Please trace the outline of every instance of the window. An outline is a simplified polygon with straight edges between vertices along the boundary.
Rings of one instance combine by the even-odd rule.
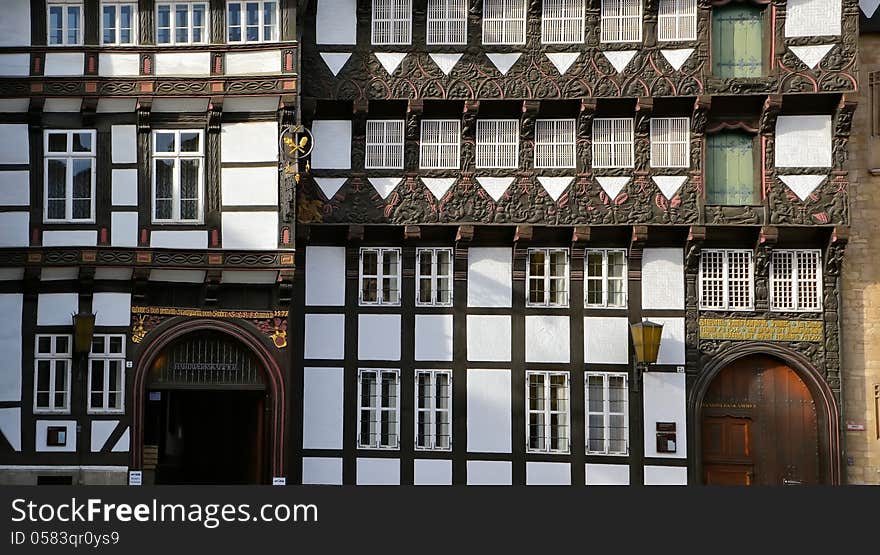
[[[422,120],[421,127],[420,154],[420,168],[425,169],[459,169],[460,131],[460,120]]]
[[[601,0],[600,11],[601,42],[642,42],[642,7],[641,0]]]
[[[476,168],[518,168],[518,120],[481,119],[477,121],[476,152]]]
[[[88,413],[120,413],[124,411],[124,394],[125,380],[124,375],[125,353],[125,335],[94,335],[92,343],[91,352],[89,356],[88,396]]]
[[[44,161],[45,189],[44,218],[46,222],[83,222],[94,221],[95,157],[95,131],[87,130],[49,130],[44,132]]]
[[[576,167],[575,130],[575,119],[538,119],[535,125],[535,159],[534,164],[536,168],[572,168]]]
[[[822,284],[821,267],[821,250],[773,250],[771,255],[770,274],[770,302],[771,310],[817,312],[822,310],[821,295]]]
[[[603,308],[625,308],[627,304],[627,263],[625,250],[599,249],[601,250],[587,250],[585,254],[585,306]]]
[[[483,0],[483,27],[482,40],[484,44],[525,44],[526,19],[526,0]]]
[[[659,0],[658,13],[658,41],[673,41],[696,40],[697,12],[697,0]]]
[[[586,0],[543,0],[541,25],[542,33],[542,43],[549,44],[580,43],[584,42],[585,14]]]
[[[467,30],[468,4],[467,0],[428,0],[427,15],[427,32],[426,41],[427,45],[451,44],[467,44]]]
[[[199,130],[164,130],[153,132],[153,221],[160,223],[199,223],[202,218],[202,195],[204,174],[203,167],[204,150],[203,145],[203,132]]]
[[[439,450],[446,451],[451,450],[451,406],[452,400],[451,391],[451,370],[417,370],[415,383],[417,403],[415,449],[420,450]]]
[[[416,253],[417,263],[416,267],[417,273],[417,293],[416,304],[420,306],[452,306],[452,272],[453,252],[451,248],[419,248]]]
[[[359,300],[361,305],[398,305],[400,301],[399,285],[400,281],[400,248],[362,248],[360,252],[359,293]]]
[[[377,45],[411,44],[411,0],[372,0],[372,44]]]
[[[755,203],[755,166],[753,154],[753,136],[744,133],[730,132],[707,135],[706,162],[706,203],[716,205],[750,205]]]
[[[360,369],[358,379],[358,392],[360,412],[358,420],[358,447],[369,449],[397,449],[399,445],[399,370],[370,370]]]
[[[82,12],[83,8],[81,3],[47,3],[47,41],[49,46],[65,46],[82,44]]]
[[[597,118],[593,120],[592,133],[592,166],[598,168],[628,168],[633,167],[634,151],[633,118]]]
[[[569,376],[567,372],[544,372],[528,371],[526,375],[527,418],[526,422],[527,452],[546,452],[569,453]]]
[[[712,48],[713,74],[717,77],[760,77],[763,72],[762,26],[763,12],[758,8],[738,3],[724,6],[712,6]]]
[[[227,10],[228,43],[234,43],[270,42],[278,40],[278,3],[274,1],[256,1],[254,2],[228,2]]]
[[[53,412],[70,412],[70,393],[72,354],[72,339],[70,335],[36,335],[35,344],[34,412],[44,413]]]
[[[628,454],[628,394],[626,373],[585,372],[586,437],[586,448],[588,454],[603,454],[624,455]]]
[[[404,162],[404,120],[368,120],[366,126],[366,144],[365,167],[369,169],[402,169]]]
[[[156,20],[156,42],[160,45],[166,44],[170,45],[177,44],[203,44],[208,42],[207,29],[208,8],[206,2],[198,2],[196,3],[157,3],[156,8],[157,15]]]
[[[101,7],[102,41],[103,45],[134,45],[137,41],[136,21],[138,8],[136,3],[116,3],[104,2]]]
[[[700,309],[733,310],[751,310],[753,305],[752,294],[753,275],[752,250],[711,250],[702,250],[699,279],[700,303]]]
[[[686,168],[690,166],[689,133],[690,120],[686,117],[676,117],[672,118],[650,118],[651,166],[656,168],[665,167]]]
[[[568,249],[555,249],[535,248],[528,251],[527,281],[528,285],[528,306],[543,306],[568,307]]]

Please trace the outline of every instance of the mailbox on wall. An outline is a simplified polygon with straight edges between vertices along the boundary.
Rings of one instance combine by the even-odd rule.
[[[675,453],[677,441],[676,434],[676,422],[656,422],[656,451],[659,453]]]

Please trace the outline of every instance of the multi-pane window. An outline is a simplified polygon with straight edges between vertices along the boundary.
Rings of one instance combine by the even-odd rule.
[[[415,382],[416,398],[416,426],[415,448],[419,450],[440,450],[447,451],[451,449],[451,437],[452,433],[451,418],[452,391],[451,386],[452,376],[450,370],[417,370]]]
[[[585,271],[584,276],[585,286],[585,306],[601,308],[625,308],[627,303],[627,270],[626,251],[617,249],[599,249],[585,251]]]
[[[541,30],[542,28],[542,43],[549,44],[580,43],[584,41],[586,0],[543,0]]]
[[[412,7],[411,0],[372,0],[372,44],[379,45],[411,44],[411,27]]]
[[[420,150],[420,168],[425,169],[459,169],[460,135],[460,120],[422,120],[421,127]]]
[[[528,285],[528,306],[541,306],[564,307],[568,306],[569,253],[567,249],[533,248],[528,251],[527,281]]]
[[[374,370],[360,369],[358,377],[359,414],[358,421],[358,447],[368,449],[397,449],[399,445],[399,370]]]
[[[585,372],[586,451],[591,454],[603,454],[624,455],[628,454],[628,423],[627,406],[628,394],[626,373]]]
[[[763,11],[757,7],[740,3],[733,3],[723,6],[712,6],[712,71],[715,77],[761,77],[763,70],[763,33],[762,29]]]
[[[426,43],[430,45],[451,44],[466,44],[467,36],[468,0],[428,0],[427,13],[427,30]]]
[[[696,40],[697,12],[697,0],[659,0],[658,11],[658,41],[673,41]]]
[[[369,169],[402,169],[404,162],[404,120],[369,120],[366,124],[366,138],[365,167]]]
[[[137,3],[118,3],[104,2],[101,7],[102,45],[132,45],[137,43],[137,30],[136,25],[138,9]]]
[[[203,44],[208,42],[208,2],[177,2],[171,3],[161,2],[156,4],[156,42],[160,45],[187,44]]]
[[[250,2],[230,1],[227,5],[227,17],[228,43],[235,43],[269,42],[278,40],[278,1],[258,1]]]
[[[738,132],[723,132],[706,136],[706,168],[705,172],[706,192],[706,203],[717,205],[733,205],[738,206],[754,204],[755,198],[755,174],[754,141],[753,136]]]
[[[153,170],[153,222],[198,223],[202,218],[202,196],[204,173],[203,163],[204,157],[203,132],[199,130],[158,130],[153,132],[152,142]]]
[[[601,0],[600,11],[600,26],[601,42],[640,42],[642,38],[642,0]]]
[[[452,306],[453,281],[452,277],[453,253],[452,248],[419,248],[416,253],[417,262],[416,266],[417,292],[416,304],[420,306]]]
[[[730,310],[750,310],[753,306],[753,275],[754,271],[751,250],[726,250],[706,249],[701,252],[699,283],[701,309]]]
[[[535,159],[534,164],[536,168],[574,168],[576,164],[576,152],[575,145],[576,139],[574,119],[540,119],[536,121],[534,143]]]
[[[526,0],[483,0],[483,25],[482,40],[484,44],[525,44],[526,25]]]
[[[65,222],[94,221],[95,157],[95,130],[47,130],[44,134],[44,160],[45,190],[44,219],[48,222]]]
[[[519,137],[518,120],[486,119],[477,120],[476,151],[476,168],[518,168],[518,141]]]
[[[88,409],[90,413],[120,412],[124,411],[124,393],[125,335],[94,335],[89,360],[88,391]]]
[[[569,452],[570,435],[569,412],[569,372],[528,371],[526,375],[526,394],[527,408],[526,423],[527,451],[532,452],[548,452],[565,453]]]
[[[633,167],[634,149],[633,118],[595,118],[592,124],[592,166],[598,168],[626,168]]]
[[[651,118],[650,123],[651,167],[668,167],[685,168],[690,166],[690,155],[689,142],[690,138],[689,129],[690,120],[686,117],[673,117],[669,118]]]
[[[785,311],[802,311],[809,312],[822,310],[821,295],[822,284],[821,267],[821,250],[772,250],[770,269],[770,305],[772,310]]]
[[[360,252],[359,289],[359,300],[361,305],[398,305],[400,301],[400,260],[401,252],[399,248],[362,248]]]
[[[52,412],[69,412],[72,356],[72,339],[70,335],[41,335],[36,335],[35,346],[34,410],[41,413]]]
[[[49,2],[47,6],[47,41],[49,46],[65,46],[82,44],[83,28],[83,21],[82,17],[83,9],[82,3],[61,2],[57,3]]]

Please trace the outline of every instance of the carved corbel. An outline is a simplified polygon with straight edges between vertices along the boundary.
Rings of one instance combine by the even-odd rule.
[[[95,127],[95,118],[99,97],[85,97],[82,102],[81,107],[81,111],[83,126],[88,127]]]
[[[699,351],[699,322],[697,281],[702,247],[706,239],[707,229],[703,226],[691,226],[688,233],[685,248],[684,268],[685,274],[685,306],[686,310],[685,323],[685,366],[687,372],[692,373],[698,371]]]
[[[759,130],[761,134],[772,136],[775,132],[776,122],[782,107],[782,95],[772,94],[767,96],[763,105],[760,118]]]
[[[151,270],[149,267],[135,267],[131,276],[132,288],[132,299],[134,305],[144,305],[146,302],[146,294],[149,282],[149,277]]]
[[[760,229],[760,230],[754,249],[754,268],[755,290],[755,310],[760,311],[769,310],[769,271],[770,261],[772,257],[772,251],[778,240],[778,228],[765,226]]]
[[[207,112],[207,131],[210,133],[218,133],[221,131],[222,107],[223,97],[212,97],[208,105]]]
[[[573,228],[572,239],[572,246],[575,248],[584,248],[590,240],[591,234],[591,228],[588,226],[577,226]]]
[[[703,226],[691,226],[687,238],[685,256],[685,270],[686,274],[692,274],[696,275],[698,271],[702,247],[706,239],[707,229]]]
[[[533,139],[534,131],[535,122],[540,106],[540,101],[534,100],[524,100],[522,106],[521,126],[520,127],[521,139],[524,141]]]
[[[459,243],[469,243],[473,240],[475,228],[474,225],[467,224],[469,225],[459,225],[457,230],[455,242]]]
[[[645,134],[649,133],[650,127],[650,121],[653,110],[653,97],[639,97],[637,101],[635,111],[636,115],[635,126],[635,132]]]
[[[461,132],[462,142],[461,146],[462,172],[473,171],[475,156],[475,143],[476,123],[480,105],[480,102],[476,100],[466,100],[464,104],[461,123]]]
[[[143,97],[138,99],[136,108],[137,122],[137,131],[143,133],[148,133],[151,129],[151,109],[152,99],[150,98]]]
[[[848,157],[847,147],[852,126],[854,113],[857,106],[857,99],[851,95],[843,94],[835,112],[834,121],[833,156],[835,169],[845,169]]]
[[[421,231],[420,226],[416,225],[405,225],[404,228],[404,239],[408,241],[413,240],[417,240],[421,239]]]
[[[533,227],[529,225],[518,225],[515,230],[514,241],[515,244],[527,243],[531,241],[533,236]]]
[[[849,239],[849,228],[841,226],[835,226],[830,238],[826,251],[824,271],[826,278],[826,282],[833,282],[840,274],[844,259],[845,249]]]
[[[349,242],[358,242],[362,241],[364,237],[365,229],[363,225],[358,225],[348,225],[348,231],[347,238]]]
[[[280,270],[278,278],[279,290],[279,304],[283,307],[289,307],[293,293],[293,283],[295,270],[291,269]]]
[[[408,103],[406,117],[405,144],[404,163],[406,169],[413,171],[418,170],[420,129],[424,106],[423,100],[419,99],[411,99]]]
[[[206,271],[205,278],[205,291],[204,302],[205,306],[216,306],[218,303],[220,286],[220,282],[222,277],[222,270],[218,269],[210,269]]]
[[[694,103],[691,119],[691,131],[693,135],[698,136],[702,135],[705,133],[708,122],[711,105],[711,96],[704,95],[697,97]]]
[[[629,280],[641,280],[641,261],[644,247],[647,241],[649,227],[645,225],[638,225],[632,227],[631,235],[628,252],[629,265]]]

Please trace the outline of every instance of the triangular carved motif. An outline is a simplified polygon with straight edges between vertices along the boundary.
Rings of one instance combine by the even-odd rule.
[[[828,44],[826,45],[789,46],[790,50],[810,69],[814,69],[818,64],[828,53],[835,45],[833,44]]]
[[[429,56],[445,75],[449,75],[452,70],[462,56],[462,53],[434,53],[429,55]]]
[[[865,15],[869,19],[873,16],[877,9],[880,5],[880,0],[860,0],[859,4],[861,9]]]
[[[379,194],[383,200],[388,198],[390,194],[398,185],[402,181],[403,177],[388,177],[384,178],[369,178],[369,181]]]
[[[575,177],[538,177],[537,179],[546,191],[555,203],[560,196],[569,186],[573,181]]]
[[[334,76],[336,76],[351,56],[351,53],[320,53],[322,58]]]
[[[389,75],[394,73],[394,72],[406,56],[406,53],[373,53],[388,73]]]
[[[674,70],[678,71],[693,52],[694,48],[686,48],[684,49],[677,49],[661,50],[661,53],[673,68]]]
[[[345,182],[347,178],[313,178],[325,196],[328,201],[332,199]]]
[[[801,201],[805,201],[809,195],[813,193],[818,187],[826,179],[827,175],[779,175],[780,180],[794,192]]]
[[[550,60],[557,69],[561,75],[565,74],[566,72],[577,59],[580,55],[580,53],[546,53],[547,58]]]
[[[612,200],[615,199],[629,182],[631,178],[629,177],[596,177],[597,181],[605,192]]]
[[[502,75],[505,75],[520,57],[522,53],[487,53],[486,55]]]
[[[658,187],[667,200],[672,199],[683,184],[687,180],[687,176],[653,176],[652,179]]]
[[[636,50],[629,50],[625,51],[608,51],[602,52],[611,64],[617,71],[619,73],[623,72],[623,71],[633,58],[637,52]]]
[[[484,189],[497,203],[505,192],[514,181],[514,177],[478,177],[476,179],[483,189]]]
[[[457,178],[431,178],[421,177],[420,179],[436,199],[439,200],[444,196],[449,189],[455,182]]]

